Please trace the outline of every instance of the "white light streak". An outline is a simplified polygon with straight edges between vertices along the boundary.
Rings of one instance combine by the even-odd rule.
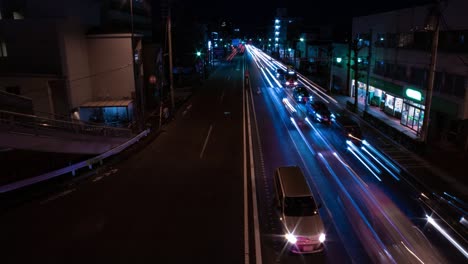
[[[431,217],[427,215],[426,215],[428,222],[433,225],[436,229],[458,249],[465,257],[466,258],[468,258],[468,252],[453,238]]]

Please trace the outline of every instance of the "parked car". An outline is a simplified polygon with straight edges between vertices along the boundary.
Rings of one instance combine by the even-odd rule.
[[[322,123],[331,124],[332,120],[333,118],[334,120],[334,115],[330,112],[328,108],[324,102],[316,100],[306,103],[306,108],[307,114],[313,118],[312,121],[317,121]]]
[[[298,102],[303,102],[305,103],[313,99],[306,87],[300,86],[293,89],[293,96],[295,101]]]

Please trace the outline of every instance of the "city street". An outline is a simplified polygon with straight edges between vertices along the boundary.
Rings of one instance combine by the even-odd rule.
[[[383,136],[361,122],[366,141],[359,149],[354,145],[346,143],[342,133],[331,125],[316,122],[306,112],[305,105],[294,101],[290,89],[281,88],[272,74],[274,67],[283,67],[250,46],[244,55],[238,56],[228,63],[221,63],[206,82],[181,109],[155,140],[116,165],[109,166],[83,181],[68,185],[59,191],[37,197],[28,202],[2,212],[0,219],[0,245],[4,250],[3,263],[28,263],[40,259],[48,263],[118,262],[211,263],[368,263],[382,262],[415,263],[419,260],[430,263],[461,263],[464,257],[436,230],[428,225],[424,214],[428,211],[421,201],[421,190],[425,187],[414,177],[419,172],[431,177],[426,170],[414,170],[414,162],[408,169],[379,154],[381,145],[371,146],[376,142],[383,142]],[[319,253],[302,255],[292,254],[288,251],[278,211],[274,206],[273,174],[276,167],[296,165],[303,170],[316,201],[323,205],[319,211],[326,230],[325,250]],[[332,113],[343,113],[342,106],[303,79],[301,84],[309,87],[315,96],[327,102]],[[385,141],[384,145],[388,150],[393,142]]]
[[[180,114],[165,128],[163,133],[141,151],[132,155],[125,161],[94,176],[79,185],[73,185],[59,192],[2,213],[0,217],[0,246],[2,250],[2,263],[29,263],[37,261],[50,263],[243,263],[243,206],[242,171],[242,85],[240,60],[235,64],[220,66],[190,101],[191,109],[184,115]]]

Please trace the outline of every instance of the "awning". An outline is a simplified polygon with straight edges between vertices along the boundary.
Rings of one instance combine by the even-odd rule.
[[[104,107],[128,107],[132,102],[132,100],[107,100],[103,101],[90,101],[79,106],[83,108],[85,107],[89,108]]]
[[[403,97],[403,86],[389,82],[385,80],[370,76],[369,81],[369,85],[374,87],[378,89],[380,89],[399,97]],[[363,73],[363,76],[359,78],[359,81],[365,83],[367,75]]]

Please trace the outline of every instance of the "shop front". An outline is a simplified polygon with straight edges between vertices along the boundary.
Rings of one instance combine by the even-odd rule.
[[[388,93],[382,91],[382,101],[384,102],[383,107],[380,108],[386,113],[397,118],[400,118],[402,114],[403,98],[398,97]]]
[[[403,99],[395,94],[400,94],[401,86],[397,86],[393,84],[389,85],[380,80],[371,77],[369,81],[369,95],[367,99],[367,104],[378,107],[387,114],[396,118],[400,118],[402,114]],[[362,105],[365,103],[366,95],[366,85],[364,82],[358,81],[358,103]],[[388,87],[392,85],[394,87]]]
[[[379,109],[388,115],[400,120],[400,124],[414,131],[416,135],[420,135],[423,124],[425,110],[424,93],[421,89],[410,87],[405,87],[376,78],[370,76],[369,81],[369,94],[367,103],[371,106],[379,107]],[[366,76],[358,80],[358,103],[362,106],[365,102],[366,96],[366,87],[365,80]],[[448,105],[446,102],[442,105]]]
[[[424,117],[424,110],[425,108],[423,95],[422,91],[412,88],[406,88],[404,93],[405,97],[403,103],[403,109],[401,117],[401,124],[415,131],[417,135],[420,135],[423,123]]]

